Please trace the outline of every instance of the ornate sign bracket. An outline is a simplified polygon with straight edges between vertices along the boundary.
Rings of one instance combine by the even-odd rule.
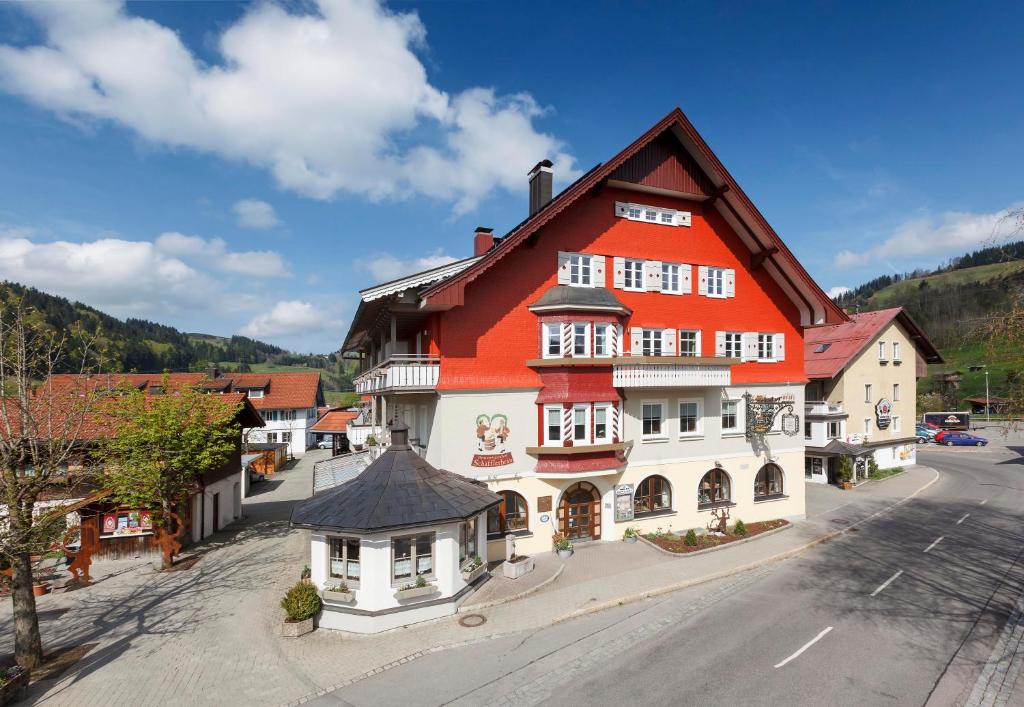
[[[788,436],[794,436],[799,433],[800,417],[794,411],[794,398],[790,396],[767,396],[759,395],[755,396],[748,392],[743,394],[745,405],[746,440],[750,440],[756,436],[761,436],[771,431],[777,418],[782,415],[782,431]]]

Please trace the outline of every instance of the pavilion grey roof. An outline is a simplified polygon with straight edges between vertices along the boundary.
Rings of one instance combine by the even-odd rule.
[[[532,310],[555,309],[596,309],[622,311],[629,314],[630,309],[620,302],[613,292],[603,287],[577,287],[562,285],[555,285],[547,290],[537,301],[528,306]]]
[[[467,519],[498,505],[501,498],[481,484],[459,475],[432,467],[408,445],[408,429],[402,422],[391,426],[392,446],[353,479],[317,494],[295,505],[292,512],[291,526],[362,534],[428,525]]]
[[[331,457],[315,463],[313,470],[313,494],[332,488],[355,478],[368,467],[371,461],[369,450],[364,450]]]
[[[823,454],[837,456],[852,456],[854,457],[863,456],[871,453],[871,449],[861,445],[852,444],[833,439],[828,444],[823,447],[816,447],[806,446],[806,452],[814,454]]]

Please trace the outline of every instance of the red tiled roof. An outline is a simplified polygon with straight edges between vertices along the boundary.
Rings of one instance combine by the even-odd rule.
[[[315,432],[338,433],[347,431],[347,424],[358,416],[358,412],[347,410],[331,410],[319,419],[310,429]]]
[[[315,372],[281,373],[229,373],[222,377],[232,379],[232,389],[264,388],[264,393],[262,398],[250,397],[250,401],[257,410],[274,409],[291,409],[316,407],[322,400],[319,394],[320,386],[320,374]]]
[[[810,328],[805,330],[805,371],[808,378],[832,378],[842,371],[889,323],[898,318],[917,347],[917,351],[930,363],[940,363],[943,359],[924,333],[902,308],[892,308],[850,315],[850,321],[835,325]],[[817,350],[827,344],[824,351]]]
[[[77,389],[92,391],[99,389],[113,389],[125,384],[141,389],[145,388],[151,385],[161,385],[165,375],[161,373],[140,374],[126,373],[105,373],[101,374],[52,374],[42,386],[52,385],[55,390],[60,388]],[[196,385],[205,379],[205,375],[201,373],[168,373],[168,384],[173,388],[185,385]]]

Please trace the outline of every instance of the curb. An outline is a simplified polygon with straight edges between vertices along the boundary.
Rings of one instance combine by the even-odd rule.
[[[638,535],[639,540],[659,552],[672,557],[679,558],[688,558],[719,551],[723,551],[732,547],[755,541],[784,531],[793,527],[792,523],[787,521],[786,525],[766,531],[750,537],[730,542],[726,544],[685,553],[678,553],[667,550],[648,540],[641,535]]]
[[[706,583],[762,567],[768,564],[780,561],[799,554],[817,545],[840,536],[856,525],[865,523],[900,506],[923,492],[939,480],[940,476],[938,471],[930,467],[924,467],[932,470],[935,475],[931,480],[909,495],[887,507],[857,522],[818,537],[803,545],[757,561],[709,575],[682,581],[673,584],[610,600],[582,608],[555,618],[551,624],[555,624],[615,607],[638,602],[650,598]]]
[[[504,598],[497,599],[487,602],[469,607],[464,604],[460,606],[456,614],[467,613],[478,611],[521,599],[537,592],[552,583],[559,578],[564,571],[565,565],[561,564],[553,575],[539,584],[532,588]]]

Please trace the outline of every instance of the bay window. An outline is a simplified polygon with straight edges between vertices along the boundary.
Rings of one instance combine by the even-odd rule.
[[[542,328],[543,344],[543,358],[559,358],[562,356],[561,339],[561,323],[554,322],[543,324]]]
[[[611,431],[610,409],[611,403],[597,403],[594,407],[594,444],[603,444],[610,443],[612,438]]]
[[[460,542],[459,546],[460,550],[459,560],[460,566],[480,555],[479,554],[477,543],[477,518],[474,517],[460,524],[459,537]]]
[[[590,352],[589,340],[590,328],[589,323],[573,323],[573,357],[588,357]]]
[[[607,357],[613,354],[612,350],[614,337],[613,329],[614,325],[606,323],[598,323],[595,325],[594,342],[594,356],[599,357]]]
[[[392,579],[394,583],[404,583],[410,581],[415,581],[417,577],[432,578],[434,570],[434,554],[435,533],[424,533],[422,534],[393,538],[391,542],[392,550]]]
[[[562,407],[558,404],[544,407],[545,431],[545,435],[544,444],[550,446],[560,446],[562,443]]]
[[[355,538],[330,538],[329,547],[329,578],[342,580],[348,584],[358,583],[360,576],[360,540]]]
[[[589,440],[589,405],[584,404],[574,406],[573,411],[573,439],[574,443],[587,443]]]

